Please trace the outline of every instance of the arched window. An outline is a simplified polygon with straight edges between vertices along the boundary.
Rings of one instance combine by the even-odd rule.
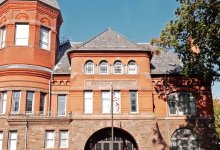
[[[128,64],[128,74],[137,74],[137,65],[135,61],[130,61]]]
[[[189,92],[176,92],[168,95],[168,101],[169,111],[170,115],[196,115],[197,111],[196,110],[196,99],[195,95]]]
[[[84,67],[84,70],[85,74],[94,74],[94,65],[92,61],[87,61]]]
[[[108,74],[108,65],[107,61],[101,61],[99,68],[99,73],[102,74]]]
[[[200,144],[199,140],[196,136],[190,129],[180,129],[176,131],[175,131],[171,138],[171,150],[199,150],[200,148]]]
[[[122,74],[123,71],[122,68],[123,70],[122,65],[121,61],[116,61],[114,64],[114,73],[117,74]]]

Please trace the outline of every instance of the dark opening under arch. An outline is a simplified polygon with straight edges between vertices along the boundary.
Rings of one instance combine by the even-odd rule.
[[[104,128],[99,130],[90,136],[85,145],[85,146],[84,150],[111,150],[111,129],[110,127],[108,128]],[[126,131],[120,128],[114,128],[114,146],[113,150],[138,150],[138,147],[136,142],[132,135],[130,134]]]

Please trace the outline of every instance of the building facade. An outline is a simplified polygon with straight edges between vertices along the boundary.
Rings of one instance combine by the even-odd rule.
[[[113,100],[114,150],[160,150],[164,149],[185,150],[215,150],[215,139],[213,119],[213,111],[211,89],[211,82],[200,80],[195,77],[188,78],[181,75],[182,63],[174,54],[163,52],[155,53],[156,48],[147,43],[135,43],[109,28],[88,41],[82,43],[67,41],[59,43],[59,30],[62,23],[62,16],[56,0],[0,0],[0,125],[0,149],[7,150],[44,150],[48,149],[83,150],[108,150],[112,149],[111,140],[111,100]]]

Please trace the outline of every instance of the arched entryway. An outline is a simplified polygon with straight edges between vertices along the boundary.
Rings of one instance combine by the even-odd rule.
[[[112,150],[111,147],[111,128],[109,127],[110,128],[106,128],[99,130],[93,134],[91,136],[87,141],[84,150]],[[114,146],[113,150],[138,150],[138,147],[136,142],[132,135],[120,128],[114,128]]]

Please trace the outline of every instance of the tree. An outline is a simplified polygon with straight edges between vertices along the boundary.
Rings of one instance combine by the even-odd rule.
[[[152,39],[152,43],[160,49],[164,48],[169,49],[173,49],[177,53],[179,57],[183,62],[184,66],[183,73],[189,76],[195,75],[204,79],[211,81],[215,81],[220,79],[220,0],[177,0],[180,4],[175,13],[176,16],[175,19],[170,21],[161,32],[160,38],[156,38]]]
[[[215,127],[218,139],[220,139],[220,100],[216,99],[213,100],[214,111],[215,123]]]

